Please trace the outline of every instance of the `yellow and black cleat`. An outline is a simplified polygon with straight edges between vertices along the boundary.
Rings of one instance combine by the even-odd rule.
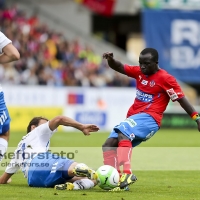
[[[74,186],[72,183],[68,182],[64,183],[66,184],[59,184],[54,186],[54,189],[59,190],[73,190]]]
[[[133,174],[123,174],[120,179],[119,185],[120,189],[124,189],[125,188],[129,185],[135,183],[137,181],[137,177]]]

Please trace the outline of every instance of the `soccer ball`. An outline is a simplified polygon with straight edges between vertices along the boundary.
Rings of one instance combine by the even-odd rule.
[[[104,165],[100,167],[99,167],[96,172],[98,176],[98,186],[103,189],[105,190],[109,190],[114,188],[118,186],[119,181],[120,177],[118,171],[113,167],[109,165]]]

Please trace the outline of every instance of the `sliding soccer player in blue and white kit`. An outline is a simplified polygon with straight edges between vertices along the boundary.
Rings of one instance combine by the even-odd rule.
[[[58,116],[49,121],[45,118],[41,117],[36,117],[31,120],[27,128],[27,133],[22,139],[19,143],[17,149],[15,150],[13,159],[11,160],[4,173],[0,178],[0,184],[4,184],[8,182],[11,176],[15,173],[21,168],[22,171],[27,179],[29,186],[34,187],[54,187],[57,189],[78,190],[79,189],[88,189],[95,186],[97,177],[96,173],[86,165],[82,163],[78,163],[73,160],[66,158],[61,157],[52,153],[48,152],[50,141],[50,139],[56,131],[57,127],[60,125],[73,127],[81,131],[86,135],[90,135],[90,132],[95,132],[100,129],[95,125],[89,124],[82,124],[70,118],[63,116]]]

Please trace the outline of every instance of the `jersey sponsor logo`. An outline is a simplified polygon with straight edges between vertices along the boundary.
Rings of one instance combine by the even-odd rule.
[[[151,94],[146,93],[141,91],[138,89],[136,91],[136,98],[141,101],[144,102],[151,102],[152,101],[154,96]]]
[[[148,84],[148,81],[144,80],[142,80],[141,84],[146,85]]]
[[[143,79],[142,78],[140,74],[139,76],[139,80]]]
[[[168,90],[167,91],[167,92],[169,96],[171,99],[172,100],[174,100],[178,98],[178,96],[176,92],[175,92],[173,88],[172,88]]]
[[[133,127],[137,125],[137,123],[132,119],[128,118],[123,121],[127,123],[132,127]]]
[[[150,83],[150,87],[153,87],[155,85],[155,81],[151,80],[153,81],[150,81],[149,85]]]

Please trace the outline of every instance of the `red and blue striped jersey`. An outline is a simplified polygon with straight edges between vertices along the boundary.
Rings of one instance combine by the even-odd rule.
[[[131,77],[136,79],[136,97],[133,104],[131,106],[128,111],[127,116],[128,117],[132,115],[144,112],[151,115],[155,120],[158,124],[160,126],[162,118],[163,118],[163,114],[168,104],[170,99],[173,101],[175,101],[183,97],[184,97],[184,93],[183,93],[181,88],[174,77],[164,70],[163,69],[159,69],[155,74],[151,75],[144,75],[141,71],[139,66],[136,66],[124,65],[125,72],[127,76]]]

